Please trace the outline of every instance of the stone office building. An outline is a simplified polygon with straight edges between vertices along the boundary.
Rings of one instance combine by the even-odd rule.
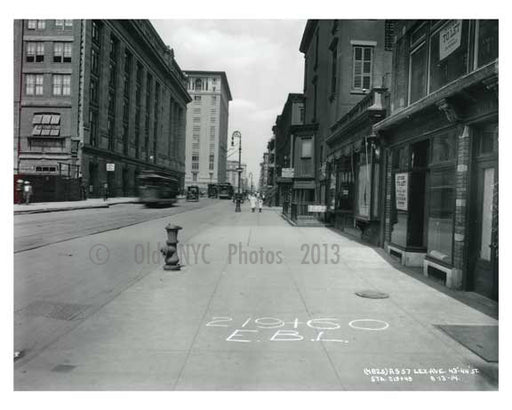
[[[372,127],[379,139],[386,183],[382,196],[384,228],[382,234],[386,250],[397,257],[405,265],[422,267],[425,275],[436,277],[451,288],[471,290],[493,299],[498,296],[498,20],[416,20],[396,22],[390,115]]]
[[[193,100],[187,112],[186,143],[186,177],[185,182],[187,186],[196,185],[206,190],[209,184],[226,183],[227,136],[228,138],[229,104],[232,98],[226,73],[221,71],[197,71],[187,70],[187,88]]]
[[[44,200],[79,199],[66,188],[81,185],[89,197],[102,196],[107,183],[110,196],[131,196],[137,194],[137,177],[141,170],[148,169],[158,171],[178,179],[183,187],[185,167],[185,143],[186,105],[191,99],[186,89],[185,77],[173,56],[173,51],[165,45],[149,21],[143,20],[16,20],[15,25],[15,174],[30,180],[42,179],[40,186],[34,190],[34,200],[44,192]]]

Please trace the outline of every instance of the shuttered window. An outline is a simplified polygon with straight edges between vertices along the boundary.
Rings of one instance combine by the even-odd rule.
[[[353,79],[352,88],[355,90],[367,90],[371,89],[372,85],[373,56],[373,47],[353,46]]]

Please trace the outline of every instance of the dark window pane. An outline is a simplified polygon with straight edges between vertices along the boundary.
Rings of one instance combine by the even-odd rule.
[[[427,50],[425,44],[416,51],[411,55],[410,64],[411,64],[410,87],[410,102],[412,103],[416,101],[425,96],[426,88],[426,68]]]
[[[432,171],[431,180],[428,226],[428,241],[427,245],[429,255],[444,262],[451,263],[452,259],[453,224],[455,188],[455,168],[447,170]]]
[[[450,133],[451,134],[440,136],[433,138],[432,158],[431,162],[434,163],[452,160],[455,158],[456,142],[454,135]]]
[[[478,58],[477,63],[478,67],[482,66],[495,59],[498,57],[498,20],[480,20],[478,23]]]
[[[436,33],[431,38],[430,83],[430,92],[435,91],[444,85],[467,73],[468,59],[468,36],[469,22],[466,20],[454,20],[447,23]]]

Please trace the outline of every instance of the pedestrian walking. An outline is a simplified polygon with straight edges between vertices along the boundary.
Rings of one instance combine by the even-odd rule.
[[[16,182],[16,197],[15,199],[17,204],[21,204],[23,200],[24,181],[22,179],[18,179]]]
[[[23,192],[23,198],[26,205],[30,204],[30,202],[32,194],[32,187],[29,181],[25,181],[24,183]]]
[[[109,196],[108,187],[108,183],[105,182],[104,185],[104,201],[106,201],[107,200]]]
[[[263,202],[263,197],[264,199],[263,195],[260,195],[258,198],[258,205],[259,211],[261,214],[262,210]]]
[[[250,194],[249,197],[249,199],[251,207],[253,213],[255,212],[256,202],[256,198],[254,194]]]

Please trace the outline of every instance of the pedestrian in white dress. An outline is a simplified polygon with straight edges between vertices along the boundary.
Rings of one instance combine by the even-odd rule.
[[[256,199],[255,195],[251,194],[250,194],[249,198],[251,207],[253,214],[255,211],[256,203]]]

